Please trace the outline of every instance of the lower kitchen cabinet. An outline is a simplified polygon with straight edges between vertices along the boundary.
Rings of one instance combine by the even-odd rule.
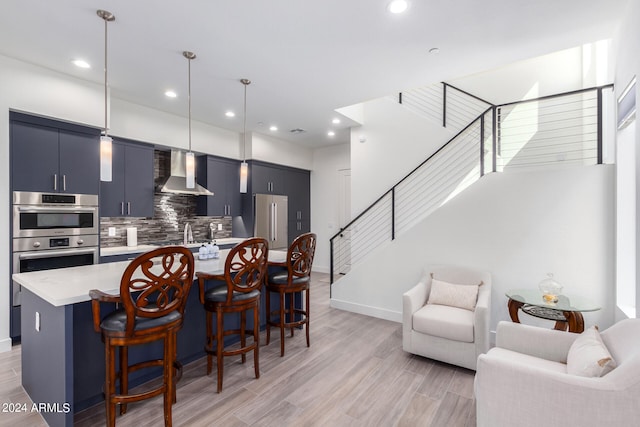
[[[112,146],[112,182],[100,182],[100,213],[102,217],[122,217],[126,216],[137,217],[152,217],[154,212],[154,154],[153,147],[114,138]]]

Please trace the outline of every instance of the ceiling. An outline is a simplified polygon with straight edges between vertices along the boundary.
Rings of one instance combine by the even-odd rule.
[[[193,119],[226,129],[242,132],[243,77],[253,81],[247,89],[247,130],[263,133],[312,148],[349,141],[349,129],[354,123],[336,113],[336,109],[413,88],[488,70],[508,63],[612,37],[629,0],[483,0],[411,0],[407,12],[396,16],[387,11],[388,0],[182,0],[2,0],[0,19],[0,54],[38,65],[96,83],[104,82],[104,23],[95,12],[103,8],[113,13],[117,19],[109,25],[109,84],[115,97],[187,117],[188,63],[181,53],[186,50],[197,54],[191,65]],[[70,62],[78,57],[87,60],[93,68],[80,70]],[[163,93],[172,88],[179,96],[171,100]],[[224,117],[227,110],[236,111],[236,118]],[[297,127],[306,131],[297,135],[289,131]],[[339,125],[331,124],[335,117],[343,119]],[[329,129],[337,132],[333,138],[326,135]],[[278,126],[279,131],[268,131],[271,124]],[[428,53],[434,47],[440,48],[438,54]]]

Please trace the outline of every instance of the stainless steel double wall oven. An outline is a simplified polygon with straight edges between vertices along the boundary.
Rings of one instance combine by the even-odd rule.
[[[12,272],[18,273],[94,264],[99,262],[99,216],[97,195],[26,192],[15,191],[13,195],[12,240]],[[20,306],[20,286],[14,282],[12,305]]]

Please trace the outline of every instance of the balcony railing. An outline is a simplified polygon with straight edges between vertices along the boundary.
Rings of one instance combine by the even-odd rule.
[[[385,193],[330,239],[331,261],[331,283],[350,271],[352,267],[381,245],[412,229],[412,227],[487,173],[527,168],[555,167],[573,165],[590,165],[603,163],[604,111],[613,111],[613,85],[609,85],[495,106],[449,85],[445,85],[441,97],[432,89],[415,90],[409,98],[404,92],[398,100],[416,112],[434,118],[436,101],[441,98],[443,124],[455,126],[483,105],[483,109],[451,139]],[[429,92],[437,100],[429,99]],[[451,93],[456,93],[452,101]]]

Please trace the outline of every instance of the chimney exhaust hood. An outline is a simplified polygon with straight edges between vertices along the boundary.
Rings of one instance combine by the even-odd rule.
[[[164,184],[160,186],[160,192],[188,195],[206,195],[211,196],[215,194],[195,182],[195,188],[187,188],[186,183],[186,156],[184,152],[179,150],[171,150],[171,172],[169,177]]]

